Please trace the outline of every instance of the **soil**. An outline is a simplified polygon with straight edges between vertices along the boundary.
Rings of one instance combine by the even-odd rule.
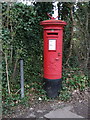
[[[44,118],[44,115],[48,113],[52,110],[58,109],[59,108],[63,108],[65,106],[72,105],[73,107],[71,111],[85,118],[90,118],[90,106],[89,102],[90,98],[90,90],[88,89],[84,90],[86,91],[80,92],[79,90],[75,90],[72,94],[72,96],[71,100],[70,100],[66,102],[58,100],[54,100],[44,101],[40,100],[37,102],[36,102],[29,107],[22,106],[20,105],[16,107],[13,108],[13,111],[15,111],[11,114],[6,115],[8,116],[3,115],[3,118]]]

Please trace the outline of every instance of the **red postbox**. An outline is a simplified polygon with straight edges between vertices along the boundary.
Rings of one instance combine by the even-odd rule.
[[[49,97],[54,98],[58,96],[59,95],[60,87],[61,89],[62,79],[62,47],[63,31],[64,27],[66,24],[67,23],[61,20],[55,20],[53,17],[52,19],[43,21],[39,24],[42,25],[44,30],[43,36],[44,40],[44,79],[45,85],[44,85],[46,92]]]

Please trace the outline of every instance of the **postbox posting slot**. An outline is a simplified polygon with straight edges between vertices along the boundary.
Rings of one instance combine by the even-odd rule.
[[[56,39],[48,39],[48,50],[52,51],[56,51]]]
[[[47,35],[58,35],[58,33],[47,33]]]

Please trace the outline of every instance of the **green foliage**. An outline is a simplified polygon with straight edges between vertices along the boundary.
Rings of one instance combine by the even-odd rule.
[[[49,12],[51,12],[52,8],[52,3],[34,3],[34,5],[32,6],[25,5],[21,3],[13,3],[15,4],[9,3],[3,3],[2,7],[3,27],[2,33],[3,49],[3,63],[2,61],[3,69],[3,78],[2,83],[3,89],[2,87],[3,95],[2,94],[3,102],[3,112],[10,109],[13,106],[18,105],[18,103],[21,103],[26,104],[26,101],[29,101],[27,97],[31,97],[29,99],[32,100],[36,99],[41,95],[42,99],[45,94],[42,88],[42,73],[43,61],[42,63],[43,56],[42,51],[43,53],[43,47],[42,32],[42,28],[40,25],[40,21],[44,20],[48,18],[46,13]],[[22,59],[24,60],[24,68],[25,94],[25,98],[21,100],[20,98],[20,73],[19,68],[20,70],[19,60]],[[7,77],[8,75],[8,80],[10,83],[10,90],[11,94],[9,96],[8,92]],[[6,59],[7,57],[7,72],[6,69]],[[5,59],[5,55],[6,53],[6,58]],[[9,72],[8,73],[8,74],[5,73]],[[19,92],[16,91],[18,91],[19,89]],[[36,96],[37,94],[37,98]]]
[[[71,96],[71,94],[68,90],[63,88],[64,89],[60,91],[60,95],[59,96],[60,100],[65,101],[66,101],[70,100]]]
[[[74,68],[71,70],[66,74],[65,72],[66,76],[65,77],[66,84],[68,88],[68,89],[73,90],[75,89],[84,90],[87,85],[88,87],[88,76],[84,75],[82,71],[78,68]]]
[[[78,90],[82,91],[86,89],[89,85],[89,83],[88,76],[84,75],[82,70],[79,69],[81,68],[70,68],[72,69],[68,68],[66,69],[64,69],[63,72],[63,77],[62,88],[63,88],[60,92],[60,96],[59,96],[61,100],[65,101],[70,100],[70,99],[72,95],[72,93],[73,91],[78,89]]]

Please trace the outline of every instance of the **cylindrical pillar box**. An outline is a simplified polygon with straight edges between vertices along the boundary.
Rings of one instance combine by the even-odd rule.
[[[44,85],[46,92],[48,96],[49,97],[54,98],[58,96],[59,94],[60,89],[62,81],[62,45],[63,33],[63,29],[66,24],[66,22],[59,20],[52,19],[50,20],[46,20],[41,22],[40,25],[42,25],[44,30],[43,36],[44,40],[44,79],[45,85]]]

